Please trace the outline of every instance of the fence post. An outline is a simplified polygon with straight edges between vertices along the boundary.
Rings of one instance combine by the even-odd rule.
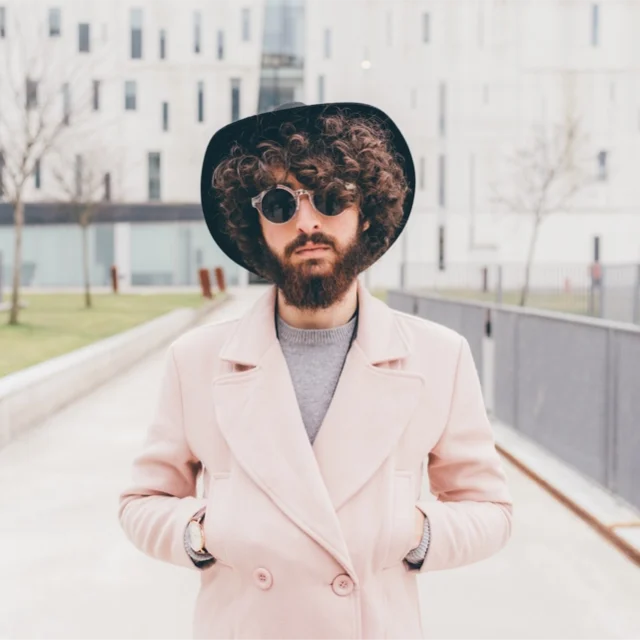
[[[216,267],[214,272],[218,289],[221,292],[225,292],[226,288],[226,284],[223,269],[220,267]]]
[[[634,289],[633,302],[633,313],[632,322],[636,324],[640,324],[640,264],[638,264],[636,268],[636,276]]]
[[[199,271],[199,279],[202,293],[203,297],[210,299],[212,298],[211,283],[208,269],[202,267]]]
[[[112,292],[115,294],[119,293],[118,292],[118,272],[117,267],[116,265],[112,265],[110,269],[111,278]]]

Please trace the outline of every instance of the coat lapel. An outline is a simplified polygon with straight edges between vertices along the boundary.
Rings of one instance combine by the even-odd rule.
[[[410,349],[396,322],[394,314],[385,304],[375,298],[360,285],[357,336],[350,350],[333,399],[314,444],[317,463],[335,509],[339,509],[366,484],[394,449],[417,408],[425,381],[420,374],[402,370],[399,366],[400,361],[410,355]]]
[[[275,333],[275,286],[268,291],[244,317],[221,351],[220,358],[233,364],[232,371],[214,379],[213,398],[219,427],[239,465],[291,520],[310,535],[354,576],[353,568],[337,512],[371,477],[392,452],[417,407],[424,380],[420,375],[403,371],[394,365],[409,354],[409,347],[396,322],[393,312],[358,285],[359,306],[357,335],[349,352],[332,402],[313,446],[308,441],[287,364]]]

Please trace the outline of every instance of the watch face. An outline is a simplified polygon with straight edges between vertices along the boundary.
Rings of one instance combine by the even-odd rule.
[[[191,521],[188,528],[190,544],[192,549],[197,552],[201,552],[204,548],[204,537],[201,526],[197,521]]]

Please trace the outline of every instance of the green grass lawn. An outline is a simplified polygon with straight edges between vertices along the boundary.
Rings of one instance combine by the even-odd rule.
[[[80,294],[54,295],[50,294],[24,295],[23,299],[29,306],[20,312],[20,326],[7,326],[9,312],[0,312],[0,377],[60,355],[123,331],[181,307],[195,308],[203,304],[202,295],[194,294],[120,295],[105,294],[93,295],[93,309],[84,309],[84,296]]]

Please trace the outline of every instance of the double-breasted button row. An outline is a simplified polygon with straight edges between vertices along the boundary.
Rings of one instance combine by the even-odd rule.
[[[332,582],[332,589],[336,595],[343,597],[349,595],[353,592],[354,586],[352,578],[346,574],[339,574]],[[273,584],[273,578],[271,573],[265,568],[259,568],[255,570],[253,575],[256,586],[263,590],[267,590],[271,588]]]

